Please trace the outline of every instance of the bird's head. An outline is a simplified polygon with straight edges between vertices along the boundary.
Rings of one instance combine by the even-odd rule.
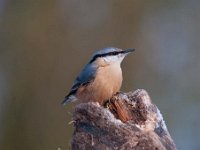
[[[120,64],[124,58],[126,56],[130,53],[134,51],[136,49],[129,49],[123,50],[118,48],[110,47],[109,48],[105,48],[100,50],[93,54],[93,56],[89,63],[91,64],[93,63],[97,63],[97,65],[107,65],[115,63],[119,63]]]

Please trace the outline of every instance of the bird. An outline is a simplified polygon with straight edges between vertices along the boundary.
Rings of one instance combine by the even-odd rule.
[[[121,63],[125,57],[126,56],[130,53],[134,51],[136,49],[128,49],[124,50],[119,48],[111,47],[107,47],[109,48],[104,48],[98,51],[92,55],[92,57],[82,70],[78,76],[76,78],[69,92],[62,103],[64,105],[68,104],[67,103],[79,100],[82,102],[97,102],[101,105],[102,105],[114,95],[118,92],[119,92],[121,87],[123,78],[122,75]]]

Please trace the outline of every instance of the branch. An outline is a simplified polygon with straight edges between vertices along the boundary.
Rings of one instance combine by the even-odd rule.
[[[120,93],[116,95],[106,104],[107,108],[102,107],[97,103],[82,103],[76,106],[73,116],[74,123],[75,129],[71,144],[72,146],[72,150],[133,150],[138,150],[143,149],[150,150],[176,150],[175,144],[173,142],[168,131],[162,116],[156,105],[152,104],[152,103],[148,94],[145,90],[135,90],[137,91],[126,93]]]

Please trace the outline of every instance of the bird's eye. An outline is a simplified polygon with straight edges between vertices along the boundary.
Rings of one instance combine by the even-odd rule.
[[[117,52],[112,52],[112,55],[117,55],[119,53]]]
[[[111,52],[106,55],[113,56],[118,55],[120,53],[118,52],[114,51],[116,52]]]

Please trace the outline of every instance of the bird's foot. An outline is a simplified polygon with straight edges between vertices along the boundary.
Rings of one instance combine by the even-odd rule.
[[[112,99],[109,99],[105,102],[104,107],[109,109],[110,108],[111,100]]]

